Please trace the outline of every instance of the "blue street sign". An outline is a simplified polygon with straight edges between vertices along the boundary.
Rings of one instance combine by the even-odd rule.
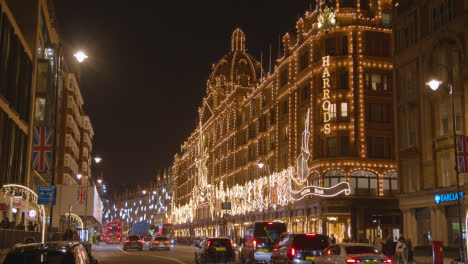
[[[57,187],[55,186],[38,186],[38,204],[47,205],[55,205],[56,203],[56,199]]]

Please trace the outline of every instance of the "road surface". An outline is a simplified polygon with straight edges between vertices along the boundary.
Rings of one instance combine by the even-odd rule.
[[[171,264],[194,264],[194,257],[195,247],[191,246],[177,245],[172,247],[170,251],[149,251],[147,244],[142,251],[134,250],[122,251],[122,244],[115,244],[107,245],[104,243],[100,243],[100,245],[93,245],[92,252],[93,256],[99,261],[99,264],[141,264],[152,263]]]

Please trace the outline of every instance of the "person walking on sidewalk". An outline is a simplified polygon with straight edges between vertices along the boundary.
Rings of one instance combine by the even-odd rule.
[[[374,245],[381,253],[383,249],[383,243],[384,245],[382,238],[381,240],[380,235],[376,235],[378,236],[374,239]]]
[[[395,264],[407,264],[406,251],[406,245],[403,237],[400,237],[396,246],[395,253]]]

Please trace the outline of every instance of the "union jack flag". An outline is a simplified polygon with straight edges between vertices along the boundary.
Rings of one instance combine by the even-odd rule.
[[[77,200],[79,201],[80,205],[83,205],[85,203],[86,197],[86,187],[83,185],[78,185],[78,189]]]
[[[38,127],[34,127],[33,143],[32,166],[34,170],[43,171],[50,170],[51,166],[52,158],[52,149],[53,129],[43,126]]]
[[[468,172],[468,137],[464,136],[457,136],[457,145],[458,163],[459,171],[460,173],[464,173]]]

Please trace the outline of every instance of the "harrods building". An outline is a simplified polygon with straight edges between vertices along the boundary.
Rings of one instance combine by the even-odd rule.
[[[228,235],[236,238],[243,235],[245,224],[256,221],[285,221],[290,232],[316,232],[336,236],[338,241],[355,240],[366,237],[372,240],[378,232],[381,236],[400,236],[401,216],[395,196],[399,191],[393,141],[393,103],[392,94],[393,80],[391,12],[393,3],[389,0],[337,0],[318,3],[315,9],[307,11],[296,23],[296,31],[286,33],[282,39],[282,51],[271,72],[266,73],[259,62],[246,52],[246,34],[237,28],[232,35],[231,50],[213,67],[199,113],[208,159],[206,163],[208,184],[218,186],[221,180],[226,187],[243,186],[261,177],[285,170],[296,164],[296,159],[301,152],[306,115],[310,108],[308,145],[310,150],[307,180],[310,185],[330,187],[342,182],[349,182],[350,195],[340,194],[333,197],[308,196],[301,200],[282,206],[240,214],[225,213],[223,217],[211,217],[207,206],[198,205],[191,221],[175,221],[177,236],[211,236]],[[200,132],[198,127],[185,141],[176,155],[173,166],[174,181],[173,192],[174,196],[173,205],[176,209],[190,203],[197,185],[198,171],[196,163]]]

